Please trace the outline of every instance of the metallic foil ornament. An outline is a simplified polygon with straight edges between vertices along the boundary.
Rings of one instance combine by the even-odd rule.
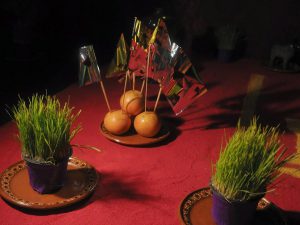
[[[101,80],[101,76],[99,67],[97,61],[93,46],[91,45],[87,45],[89,46],[84,46],[79,49],[79,75],[78,80],[79,82],[79,86],[83,86],[91,84],[95,82],[99,82]]]
[[[130,50],[130,54],[127,67],[130,73],[139,76],[145,77],[146,74],[147,60],[148,55],[150,55],[148,77],[156,81],[162,85],[162,90],[176,115],[179,115],[186,108],[193,103],[196,99],[204,94],[207,90],[201,78],[182,48],[175,43],[171,41],[164,18],[152,19],[147,22],[143,22],[135,18],[132,32],[132,36]],[[115,65],[114,70],[119,69]]]
[[[106,77],[109,78],[117,76],[125,75],[126,72],[128,67],[129,53],[129,48],[125,40],[123,33],[122,33],[118,42],[116,50],[114,57],[109,66],[106,75]]]
[[[183,49],[174,42],[172,43],[164,20],[159,18],[154,29],[143,35],[143,31],[148,30],[142,27],[146,25],[139,24],[135,31],[132,39],[131,52],[128,66],[129,70],[134,72],[137,75],[144,76],[146,71],[147,51],[151,50],[150,69],[148,76],[153,79],[162,84],[162,90],[176,115],[179,115],[186,108],[193,103],[196,99],[204,94],[207,90],[202,80],[188,57],[184,52]],[[147,45],[152,47],[144,49],[144,43],[139,43],[142,37],[148,37]]]

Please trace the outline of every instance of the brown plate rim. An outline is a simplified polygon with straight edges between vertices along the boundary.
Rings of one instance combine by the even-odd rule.
[[[131,132],[132,132],[131,135],[136,137],[140,140],[142,141],[138,142],[132,142],[126,141],[126,137],[128,137],[128,132],[123,135],[115,135],[110,133],[105,127],[103,121],[102,121],[100,125],[100,131],[104,137],[116,143],[129,146],[145,146],[155,144],[160,142],[166,139],[170,134],[169,128],[164,124],[162,124],[162,126],[161,131],[157,134],[159,135],[152,138],[150,138],[141,136],[138,134],[133,132],[131,127],[130,133]],[[160,134],[163,129],[164,132],[161,136]]]
[[[212,196],[212,192],[210,187],[205,187],[196,190],[187,195],[182,201],[179,208],[179,214],[180,220],[183,225],[193,225],[190,221],[189,215],[195,203],[200,200],[207,197]],[[269,207],[273,209],[278,211],[279,209],[272,203],[265,198],[262,198],[259,202],[257,208],[257,210],[263,210],[269,208]],[[287,224],[283,217],[282,219],[283,223],[283,225]],[[282,217],[281,212],[277,212],[281,215],[279,216]]]
[[[85,161],[80,159],[76,157],[70,157],[68,164],[70,164],[76,168],[81,169],[88,169],[92,172],[88,172],[89,178],[87,184],[83,190],[83,191],[73,196],[55,203],[50,204],[38,202],[31,202],[27,200],[19,198],[12,193],[9,188],[5,188],[3,187],[9,185],[15,175],[26,168],[26,164],[24,160],[19,161],[11,165],[0,174],[0,194],[3,199],[14,205],[24,208],[32,209],[37,210],[46,210],[62,208],[68,206],[72,205],[81,201],[90,196],[95,189],[98,183],[99,177],[94,167]]]
[[[298,68],[294,69],[284,69],[273,67],[266,63],[263,63],[263,67],[264,67],[269,70],[274,72],[283,73],[299,73],[300,71],[300,65],[295,64],[295,66],[298,66]]]

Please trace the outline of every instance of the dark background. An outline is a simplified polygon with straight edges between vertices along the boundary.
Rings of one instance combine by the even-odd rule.
[[[134,1],[124,1],[112,0],[104,2],[97,0],[65,0],[61,1],[37,0],[8,0],[0,2],[0,26],[1,30],[0,41],[0,64],[1,68],[0,97],[0,124],[10,119],[4,110],[17,102],[18,96],[27,97],[36,92],[45,93],[45,89],[50,94],[54,93],[77,81],[78,67],[78,48],[87,44],[93,44],[95,49],[100,67],[107,65],[112,58],[119,37],[122,31],[129,42],[134,17],[143,18],[151,15],[159,8],[163,8],[163,14],[168,17],[167,24],[173,39],[186,50],[192,59],[195,55],[200,56],[202,60],[213,59],[216,53],[216,45],[213,33],[216,27],[226,24],[233,24],[239,27],[245,34],[245,47],[241,56],[255,58],[260,61],[268,58],[270,49],[273,44],[286,44],[300,38],[300,4],[298,0],[263,0],[259,1],[247,0],[204,0]]]

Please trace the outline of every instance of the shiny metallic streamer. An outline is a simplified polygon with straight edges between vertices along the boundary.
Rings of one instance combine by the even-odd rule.
[[[99,82],[101,80],[101,76],[99,67],[97,61],[93,46],[91,45],[87,45],[89,46],[84,46],[79,49],[79,74],[78,78],[79,86],[83,86],[91,84],[95,82]]]

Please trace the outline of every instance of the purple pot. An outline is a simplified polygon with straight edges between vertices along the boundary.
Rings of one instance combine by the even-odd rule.
[[[249,200],[250,201],[242,201],[244,202],[236,201],[228,202],[223,196],[219,194],[216,190],[212,189],[212,199],[213,203],[212,208],[212,215],[216,224],[219,225],[252,225],[253,220],[255,215],[257,206],[261,196],[257,198]]]
[[[230,62],[234,60],[234,50],[220,49],[218,51],[218,59],[223,62],[227,62],[226,63]]]
[[[33,189],[39,193],[43,194],[52,193],[58,190],[63,186],[66,179],[67,173],[67,168],[68,164],[69,156],[68,156],[61,161],[55,165],[46,163],[38,163],[31,160],[29,160],[25,158],[24,160],[26,161],[30,184]]]

